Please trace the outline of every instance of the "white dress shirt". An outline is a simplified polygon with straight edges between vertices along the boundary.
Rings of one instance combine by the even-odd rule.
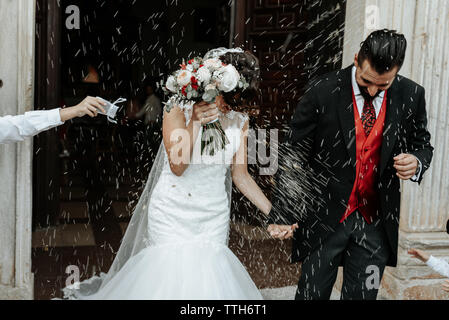
[[[365,100],[361,93],[358,85],[356,79],[356,68],[357,67],[353,66],[352,71],[352,86],[355,98],[356,106],[358,110],[360,118],[362,118],[363,111],[364,105]],[[378,94],[378,95],[373,101],[373,105],[375,109],[376,119],[379,116],[385,95],[385,90]],[[416,174],[410,180],[415,182],[419,180],[421,173],[422,165],[419,159],[417,157],[418,165],[418,170]]]
[[[3,144],[22,141],[27,137],[33,136],[41,132],[57,126],[63,124],[61,120],[60,114],[59,109],[33,111],[27,112],[23,115],[13,116],[8,116],[0,117],[0,144]]]
[[[365,100],[360,91],[360,89],[356,81],[356,67],[354,66],[352,70],[352,85],[356,102],[360,118],[362,118],[364,104]],[[373,105],[375,109],[376,117],[376,118],[379,116],[385,94],[385,91],[382,91],[373,101]]]
[[[427,261],[427,265],[433,269],[436,272],[445,277],[449,278],[449,264],[445,261],[442,259],[435,258],[434,256],[430,256],[429,260]]]

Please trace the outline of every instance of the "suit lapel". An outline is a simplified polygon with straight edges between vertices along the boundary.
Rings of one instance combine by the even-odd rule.
[[[383,132],[383,136],[381,152],[380,175],[382,176],[383,173],[389,160],[392,156],[392,152],[397,139],[398,131],[398,126],[403,112],[404,106],[400,106],[402,100],[399,94],[398,86],[400,81],[402,77],[398,76],[395,80],[393,84],[390,88],[387,93],[387,101],[386,114]]]
[[[344,70],[341,70],[337,82],[338,80],[340,91],[340,98],[338,102],[337,108],[341,127],[344,140],[348,153],[350,159],[350,163],[354,170],[354,175],[356,168],[356,139],[355,130],[354,109],[352,95],[352,65]]]

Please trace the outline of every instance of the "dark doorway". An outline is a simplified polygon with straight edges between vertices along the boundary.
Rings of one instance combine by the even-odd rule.
[[[85,96],[100,96],[112,102],[121,96],[127,99],[117,117],[118,124],[110,123],[104,117],[75,119],[35,139],[33,233],[33,272],[35,276],[35,298],[42,299],[61,296],[61,289],[65,284],[65,268],[70,265],[80,266],[81,280],[97,272],[107,272],[120,243],[133,209],[145,183],[161,139],[160,125],[148,127],[138,113],[145,102],[147,92],[146,87],[151,86],[161,101],[164,97],[158,85],[164,75],[176,68],[183,58],[203,54],[212,48],[229,45],[230,11],[229,1],[217,0],[173,1],[119,0],[105,1],[93,0],[37,0],[36,65],[36,109],[77,105]],[[80,14],[80,28],[68,28],[65,21],[73,14],[69,6],[76,6]]]

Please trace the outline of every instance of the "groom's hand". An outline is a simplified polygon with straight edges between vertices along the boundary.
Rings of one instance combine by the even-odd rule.
[[[281,240],[284,240],[292,238],[293,236],[294,231],[298,228],[298,224],[290,225],[275,225],[273,224],[268,226],[267,230],[273,238]]]
[[[397,171],[397,175],[400,179],[404,180],[408,180],[410,179],[416,174],[418,166],[418,162],[417,158],[413,155],[409,154],[400,154],[394,158],[394,167]]]

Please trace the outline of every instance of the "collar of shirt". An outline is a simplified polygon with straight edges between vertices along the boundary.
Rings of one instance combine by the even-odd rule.
[[[364,99],[360,91],[360,89],[356,81],[356,68],[357,67],[353,66],[352,71],[352,87],[353,89],[359,115],[361,118],[363,113]],[[385,91],[383,91],[374,99],[373,103],[375,110],[376,114],[376,118],[377,118],[380,112],[385,94]]]

